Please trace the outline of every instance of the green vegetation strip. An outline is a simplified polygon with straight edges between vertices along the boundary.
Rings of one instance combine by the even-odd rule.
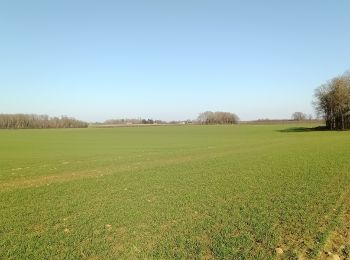
[[[350,141],[350,132],[309,131],[308,126],[274,125],[265,126],[239,125],[235,126],[178,126],[139,128],[32,130],[0,131],[0,259],[9,259],[146,258],[274,258],[276,247],[284,249],[283,257],[290,258],[301,256],[314,257],[323,247],[328,235],[339,221],[339,213],[345,200],[348,202]]]

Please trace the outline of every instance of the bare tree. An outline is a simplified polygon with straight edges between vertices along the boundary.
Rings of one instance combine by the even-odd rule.
[[[299,121],[301,121],[306,120],[307,116],[307,115],[301,112],[294,112],[292,116],[292,120]]]
[[[339,130],[350,129],[350,73],[344,73],[343,75],[334,78],[321,86],[315,90],[315,99],[314,104],[317,114],[323,116],[326,122],[326,126],[331,130],[335,129]]]
[[[201,124],[236,124],[239,122],[239,118],[236,114],[227,112],[221,112],[219,111],[215,112],[209,111],[205,111],[207,112],[200,113],[197,119],[197,121]]]
[[[38,128],[84,128],[88,127],[88,123],[65,116],[63,116],[60,118],[55,117],[50,119],[47,115],[23,114],[0,114],[0,129],[28,129],[33,128],[31,129]]]

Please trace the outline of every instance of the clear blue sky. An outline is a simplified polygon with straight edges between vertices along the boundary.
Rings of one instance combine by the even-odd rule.
[[[244,120],[263,118],[289,118],[294,111],[313,112],[312,103],[313,89],[328,79],[341,73],[350,68],[350,1],[345,0],[235,1],[178,0],[174,1],[132,0],[118,1],[90,0],[0,0],[0,113],[34,113],[54,115],[67,115],[90,121],[104,120],[110,118],[143,117],[169,120],[195,118],[199,112],[207,110],[219,110],[235,112]]]

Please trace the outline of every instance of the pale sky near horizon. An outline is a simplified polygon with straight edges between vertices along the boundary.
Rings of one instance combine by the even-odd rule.
[[[89,121],[101,121],[112,118],[148,118],[168,120],[195,119],[200,111],[215,110],[235,112],[243,120],[263,118],[289,118],[294,111],[313,113],[312,101],[314,89],[325,81],[350,69],[350,1],[343,0],[245,1],[213,1],[199,0],[155,1],[129,0],[125,1],[87,0],[0,0],[0,113],[28,113],[47,114],[53,116],[66,115]]]

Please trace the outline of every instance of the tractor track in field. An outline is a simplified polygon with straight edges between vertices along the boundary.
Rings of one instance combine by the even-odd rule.
[[[328,235],[323,245],[322,249],[318,251],[318,259],[329,259],[330,256],[338,255],[342,259],[350,259],[350,184],[346,190],[343,194],[340,199],[341,202],[339,208],[339,213],[335,220],[334,219],[334,224],[332,229],[328,231]]]
[[[94,169],[69,172],[66,171],[55,175],[48,175],[26,178],[13,179],[8,181],[0,182],[0,192],[15,190],[23,188],[37,187],[76,180],[86,178],[96,178],[130,171],[151,169],[161,167],[193,162],[202,160],[206,160],[224,157],[230,155],[235,155],[250,152],[251,147],[246,150],[234,150],[230,147],[226,147],[225,150],[218,151],[214,149],[209,149],[204,153],[198,155],[194,153],[189,154],[158,159],[153,158],[126,164],[113,166],[107,165]],[[253,146],[255,150],[262,150],[265,148]],[[279,142],[270,145],[270,146],[279,145]]]
[[[311,259],[329,260],[344,259],[350,259],[350,185],[348,185],[345,190],[341,195],[333,208],[334,213],[332,218],[324,231],[321,235],[320,239],[317,246],[311,250],[307,249],[299,255],[298,260]]]
[[[110,166],[105,166],[98,168],[94,169],[70,172],[63,172],[57,175],[48,175],[37,177],[30,178],[26,179],[17,179],[0,183],[0,192],[9,191],[15,190],[23,188],[38,187],[49,185],[57,183],[61,183],[86,178],[97,178],[101,177],[125,172],[151,169],[159,167],[175,165],[193,162],[201,160],[212,159],[225,156],[235,152],[229,151],[225,151],[227,152],[205,154],[198,156],[191,155],[172,157],[172,158],[153,160],[147,160],[140,162],[129,163],[124,165]]]

